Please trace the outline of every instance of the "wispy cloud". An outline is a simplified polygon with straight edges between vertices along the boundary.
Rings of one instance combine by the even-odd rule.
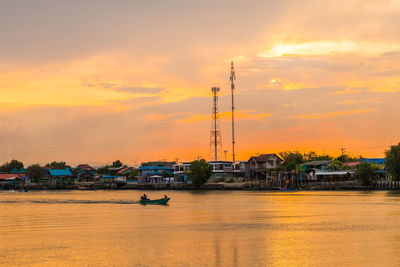
[[[329,94],[334,95],[352,94],[358,94],[362,92],[362,91],[366,89],[364,88],[345,88],[347,89],[332,92]]]
[[[139,94],[150,94],[150,95],[154,94],[158,94],[166,89],[161,87],[140,86],[122,86],[115,83],[103,82],[101,82],[97,84],[95,83],[82,83],[82,85],[89,87],[95,87],[104,89],[108,89],[113,91],[126,93]]]
[[[237,110],[235,113],[235,118],[238,120],[252,120],[261,121],[268,117],[272,116],[272,113],[251,113],[251,111],[242,110]],[[186,123],[195,123],[204,121],[211,120],[211,115],[199,114],[197,115],[189,116],[185,118],[178,120],[179,122]],[[231,112],[224,112],[219,114],[219,118],[223,121],[227,121],[231,119]]]
[[[153,94],[157,94],[165,90],[165,88],[153,87],[141,87],[127,86],[124,86],[120,87],[116,87],[114,90],[122,92],[134,93]]]
[[[350,115],[357,114],[359,114],[373,111],[375,109],[369,108],[364,108],[366,109],[361,109],[345,111],[334,112],[324,113],[317,113],[298,115],[294,116],[295,118],[306,119],[314,119],[325,118]]]

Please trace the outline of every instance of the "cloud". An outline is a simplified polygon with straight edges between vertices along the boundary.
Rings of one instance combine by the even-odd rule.
[[[238,157],[245,159],[251,152],[303,148],[329,149],[333,151],[340,145],[356,145],[369,154],[380,154],[382,149],[367,150],[371,143],[384,147],[388,140],[398,138],[400,113],[398,102],[400,95],[400,32],[398,26],[400,7],[398,1],[370,1],[366,0],[328,1],[313,0],[251,1],[245,3],[238,1],[188,1],[183,8],[180,1],[158,1],[156,6],[151,2],[120,1],[116,4],[91,0],[83,2],[65,1],[55,4],[51,1],[45,1],[39,6],[27,0],[21,0],[17,4],[9,0],[0,11],[0,34],[8,37],[2,41],[0,69],[0,124],[3,130],[0,134],[0,159],[11,155],[23,159],[49,159],[53,156],[65,160],[91,160],[104,162],[119,157],[129,161],[134,157],[149,159],[175,157],[192,159],[194,153],[208,154],[211,104],[210,87],[214,85],[222,87],[219,99],[223,140],[230,140],[230,102],[229,75],[230,61],[234,58],[237,75],[236,86]],[[205,10],[214,20],[204,20]],[[34,146],[39,147],[42,153],[33,153]]]
[[[120,87],[116,87],[114,90],[122,92],[134,93],[153,94],[157,94],[165,90],[165,88],[151,87],[137,87],[127,86],[124,86]]]
[[[399,49],[400,45],[396,43],[368,42],[358,41],[339,41],[334,40],[330,41],[322,41],[300,42],[291,42],[279,43],[274,45],[265,52],[259,54],[259,56],[267,58],[271,57],[292,56],[304,56],[323,55],[327,55],[341,53],[350,53],[348,52],[359,53],[361,50],[363,54],[375,55]]]
[[[87,83],[85,82],[81,84],[84,86],[101,88],[106,89],[107,89],[118,92],[128,93],[137,94],[158,94],[165,90],[165,88],[157,87],[136,86],[121,86],[115,83],[101,82],[97,84],[93,83]]]
[[[333,117],[350,115],[355,114],[359,114],[374,111],[374,109],[370,108],[365,108],[367,109],[363,109],[344,111],[335,112],[325,113],[320,113],[306,114],[294,116],[295,118],[306,119],[316,119]]]
[[[181,119],[181,118],[186,116],[191,113],[185,113],[183,112],[179,113],[179,112],[177,113],[167,114],[153,113],[145,115],[145,119],[152,121],[159,122],[169,122]]]
[[[346,88],[346,89],[333,92],[329,93],[333,95],[335,94],[339,95],[344,94],[358,94],[362,92],[362,91],[366,89],[364,88]]]
[[[244,120],[251,120],[262,121],[266,118],[272,116],[272,113],[248,113],[252,111],[241,110],[237,110],[235,113],[235,119],[239,121]],[[178,120],[178,122],[187,123],[195,123],[205,121],[211,121],[212,117],[211,115],[197,114],[199,115],[194,115]],[[231,117],[231,112],[224,112],[219,114],[219,117],[221,121],[230,121]]]
[[[344,100],[338,103],[344,105],[355,104],[372,103],[383,103],[383,100],[379,98],[369,98],[365,99],[349,100]]]

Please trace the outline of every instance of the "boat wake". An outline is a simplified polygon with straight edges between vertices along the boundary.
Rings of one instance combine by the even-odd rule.
[[[0,200],[0,203],[11,204],[27,203],[36,204],[128,204],[126,205],[135,204],[140,204],[140,202],[139,201],[119,200],[86,200],[64,199],[44,199],[42,200]]]

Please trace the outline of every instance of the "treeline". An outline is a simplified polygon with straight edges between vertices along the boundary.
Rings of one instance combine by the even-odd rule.
[[[70,168],[72,168],[70,166],[65,163],[67,162],[62,161],[56,162],[58,161],[54,161],[49,163],[48,163],[42,167],[40,164],[33,164],[27,167],[25,171],[26,171],[26,175],[27,175],[34,181],[38,181],[43,175],[43,168],[63,169]],[[9,162],[4,163],[0,167],[0,172],[5,173],[9,173],[15,170],[19,172],[24,169],[24,163],[15,159],[14,159]]]
[[[333,161],[328,167],[329,170],[338,170],[344,168],[344,163],[349,162],[356,162],[361,160],[362,156],[355,156],[344,154],[336,158],[330,155],[326,154],[318,154],[313,151],[305,153],[301,153],[297,151],[286,151],[284,152],[280,152],[279,154],[283,161],[282,165],[274,169],[278,171],[287,171],[300,170],[302,164],[309,162],[316,161],[332,160]]]
[[[301,165],[307,162],[325,160],[333,160],[326,168],[331,171],[351,169],[353,167],[348,167],[344,166],[344,163],[349,162],[358,162],[362,160],[362,156],[353,156],[345,154],[335,158],[329,155],[325,154],[320,155],[314,152],[303,153],[303,154],[297,151],[280,152],[279,154],[283,160],[282,165],[274,169],[277,171],[301,171]],[[400,142],[399,144],[392,146],[385,151],[385,165],[383,166],[366,162],[362,162],[357,166],[356,177],[365,185],[369,185],[373,183],[376,178],[376,171],[380,170],[383,168],[391,179],[395,181],[400,181]]]
[[[42,166],[39,164],[33,164],[29,166],[25,169],[26,175],[30,177],[34,181],[39,181],[43,174],[43,170],[48,168],[55,169],[72,169],[70,165],[69,165],[64,161],[53,161]],[[0,173],[9,173],[15,170],[19,172],[24,169],[24,163],[15,159],[5,163],[0,166]],[[115,167],[121,167],[125,165],[119,160],[115,160],[112,164],[97,169],[97,173],[105,175],[113,173],[108,168]]]

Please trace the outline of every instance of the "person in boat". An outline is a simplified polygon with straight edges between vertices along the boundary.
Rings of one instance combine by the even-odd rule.
[[[167,199],[168,198],[165,194],[164,197],[164,199]]]
[[[142,201],[145,201],[150,200],[145,193],[141,198]]]

